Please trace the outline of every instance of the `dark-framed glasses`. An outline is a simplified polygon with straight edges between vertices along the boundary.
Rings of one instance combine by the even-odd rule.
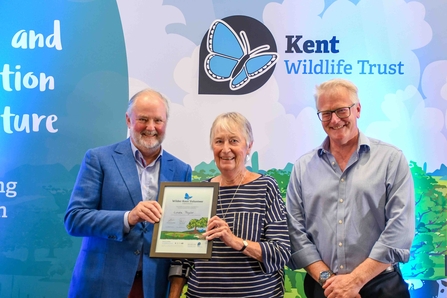
[[[318,118],[323,122],[327,122],[331,120],[333,112],[334,113],[335,113],[339,119],[341,119],[349,117],[351,114],[351,108],[357,103],[353,103],[351,106],[347,107],[343,107],[333,110],[325,111],[321,111],[317,112]]]

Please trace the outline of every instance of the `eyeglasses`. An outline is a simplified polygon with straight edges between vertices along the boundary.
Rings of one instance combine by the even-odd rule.
[[[349,117],[351,114],[351,108],[357,103],[353,103],[352,105],[348,107],[344,107],[333,110],[325,111],[321,111],[317,112],[317,114],[319,118],[322,122],[327,122],[331,120],[333,112],[334,113],[338,116],[337,117],[341,119]]]

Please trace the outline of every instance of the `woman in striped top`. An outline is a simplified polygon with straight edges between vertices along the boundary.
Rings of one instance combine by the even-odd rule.
[[[277,183],[272,177],[248,171],[244,165],[250,154],[253,142],[253,136],[251,126],[247,119],[239,113],[232,112],[219,115],[211,126],[210,140],[215,162],[221,174],[207,181],[220,182],[217,214],[209,220],[206,231],[203,235],[209,240],[213,240],[212,258],[208,260],[183,260],[183,277],[171,276],[171,285],[170,298],[178,298],[186,281],[188,285],[186,294],[187,298],[204,297],[259,297],[272,298],[284,296],[284,268],[290,257],[290,247],[285,208]]]

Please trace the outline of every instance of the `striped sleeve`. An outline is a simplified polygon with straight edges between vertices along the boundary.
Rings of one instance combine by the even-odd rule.
[[[278,185],[274,179],[268,176],[267,175],[266,194],[266,209],[264,239],[261,239],[260,245],[261,245],[263,259],[262,270],[266,273],[270,273],[284,268],[290,258],[291,252],[290,244],[286,220],[286,211],[284,202],[280,194]]]

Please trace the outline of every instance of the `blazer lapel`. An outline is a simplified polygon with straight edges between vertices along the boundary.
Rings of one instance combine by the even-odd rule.
[[[142,199],[141,188],[139,180],[138,173],[135,162],[134,156],[132,152],[130,143],[130,138],[118,144],[113,155],[115,161],[119,172],[127,187],[132,201],[135,207]]]
[[[166,151],[163,151],[163,153],[161,157],[160,174],[159,179],[159,183],[165,181],[172,181],[174,171],[172,167],[173,160]]]

